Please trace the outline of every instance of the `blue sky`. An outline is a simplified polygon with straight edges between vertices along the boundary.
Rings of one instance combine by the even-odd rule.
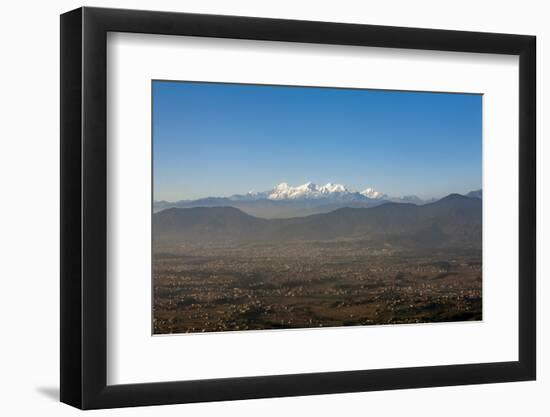
[[[423,198],[439,197],[454,192],[463,193],[482,187],[482,95],[405,92],[378,90],[269,86],[214,83],[153,81],[153,95],[154,199],[171,201],[269,190],[282,181],[296,186],[311,181],[317,184],[340,183],[358,192],[370,186],[390,196],[417,195]]]

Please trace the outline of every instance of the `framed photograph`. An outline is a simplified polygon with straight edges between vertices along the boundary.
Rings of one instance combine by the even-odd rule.
[[[92,8],[81,8],[61,15],[61,402],[86,409],[534,380],[536,375],[535,37],[531,36],[226,16]]]

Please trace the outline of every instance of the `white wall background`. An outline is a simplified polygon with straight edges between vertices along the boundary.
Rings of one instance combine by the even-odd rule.
[[[78,411],[57,402],[58,391],[59,231],[59,14],[82,5],[77,1],[62,0],[55,2],[10,2],[3,5],[1,22],[0,109],[1,120],[0,187],[3,196],[0,207],[0,319],[2,334],[0,346],[0,409],[3,415],[76,415]],[[541,213],[550,211],[550,193],[545,185],[550,181],[550,168],[542,164],[550,159],[550,146],[542,140],[548,133],[548,123],[543,117],[550,91],[544,72],[549,73],[550,33],[544,2],[532,0],[516,1],[417,1],[357,2],[342,0],[337,2],[286,0],[263,2],[251,0],[197,0],[179,1],[159,0],[89,1],[85,5],[318,20],[389,25],[533,34],[538,37],[538,105],[539,221],[538,310],[539,352],[538,381],[534,382],[276,399],[98,411],[94,415],[146,415],[249,416],[309,415],[330,416],[341,414],[401,415],[416,416],[515,415],[544,416],[550,412],[547,396],[550,391],[550,361],[547,357],[550,344],[550,302],[543,303],[550,296],[549,267],[544,258],[550,250],[550,222]]]

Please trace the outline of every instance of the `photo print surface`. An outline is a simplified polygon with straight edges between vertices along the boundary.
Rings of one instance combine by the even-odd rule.
[[[482,95],[472,94],[153,80],[152,89],[153,200],[152,205],[152,334],[165,334],[449,322],[482,320]]]

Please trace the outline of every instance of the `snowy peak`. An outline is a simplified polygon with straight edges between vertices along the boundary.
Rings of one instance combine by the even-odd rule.
[[[319,186],[311,182],[296,186],[290,186],[288,183],[284,182],[276,186],[269,194],[267,198],[273,200],[302,199],[311,199],[328,197],[342,195],[351,194],[349,190],[344,185],[340,184],[327,183],[327,185]]]
[[[380,193],[371,187],[361,192],[354,191],[349,189],[344,185],[330,182],[324,185],[318,185],[312,182],[307,182],[303,184],[295,186],[290,185],[286,182],[281,182],[270,190],[261,192],[251,191],[245,194],[236,194],[227,198],[232,201],[251,201],[264,199],[281,201],[292,200],[325,199],[340,201],[360,201],[379,200],[386,199],[388,195]]]
[[[336,193],[347,193],[349,192],[347,188],[343,185],[339,184],[327,183],[327,184],[319,188],[320,192],[325,194]]]
[[[375,188],[369,187],[362,191],[360,194],[368,198],[375,199],[383,198],[385,196],[384,195],[374,189]]]
[[[292,188],[285,182],[283,182],[279,184],[274,188],[274,192],[275,190],[282,191],[280,192],[290,189],[288,188]]]

